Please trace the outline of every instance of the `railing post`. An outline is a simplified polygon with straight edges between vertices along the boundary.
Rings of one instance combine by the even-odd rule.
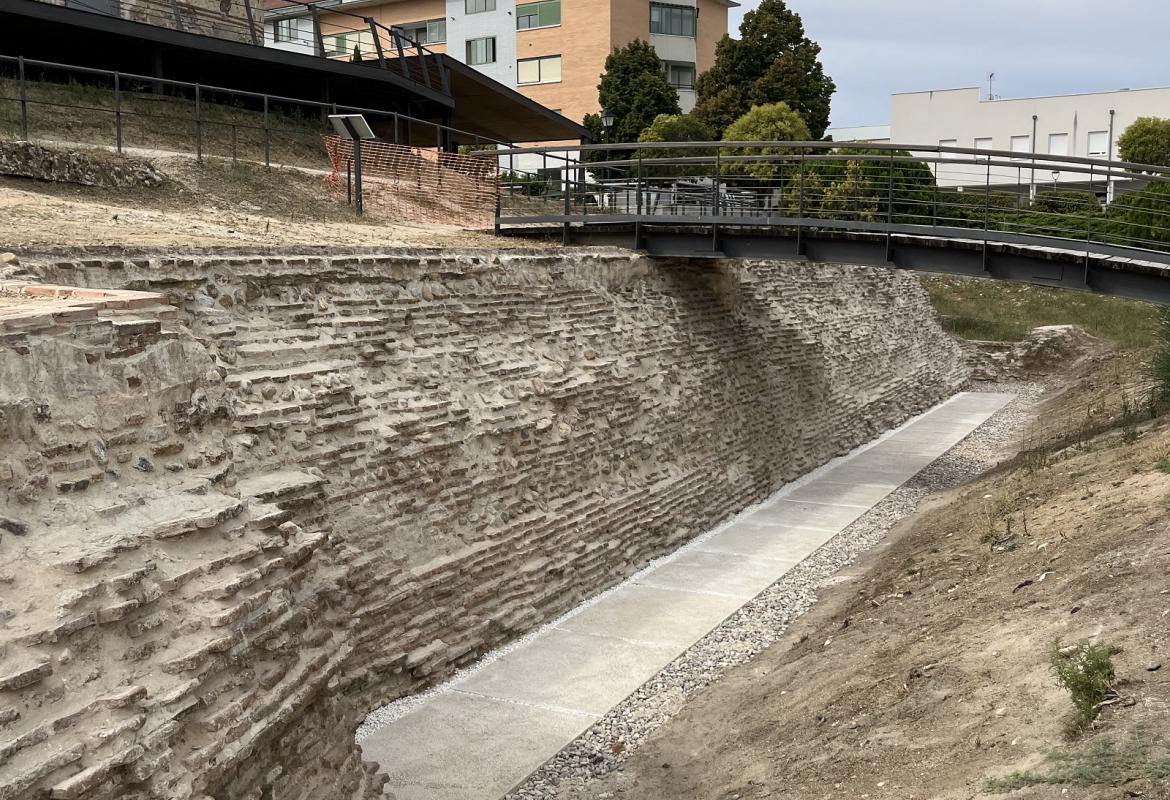
[[[374,41],[378,63],[380,68],[385,68],[385,56],[380,37],[377,28],[376,23],[373,17],[364,18],[368,25]]]
[[[718,220],[721,215],[721,198],[720,194],[721,174],[721,151],[716,147],[715,160],[715,172],[713,184],[714,196],[712,230],[712,251],[718,251]]]
[[[1086,210],[1086,244],[1084,268],[1084,286],[1089,289],[1090,254],[1092,239],[1092,208]],[[1093,186],[1095,165],[1090,164],[1089,181],[1089,193],[1095,198],[1095,194],[1093,194]]]
[[[20,108],[20,128],[22,141],[27,141],[29,137],[28,112],[27,86],[24,56],[18,56],[18,63],[19,96]]]
[[[255,21],[251,4],[251,0],[243,0],[247,18],[251,42],[254,46],[258,46],[260,43],[257,36]]]
[[[991,160],[989,155],[987,164],[986,175],[984,199],[985,204],[984,225],[984,234],[982,246],[982,267],[985,274],[989,273],[989,248],[988,235],[990,219],[990,191],[991,169]]]
[[[269,97],[266,93],[263,97],[263,123],[264,145],[264,162],[266,167],[270,167],[270,141],[269,118]]]
[[[430,89],[432,85],[429,71],[429,67],[422,47],[416,43],[415,46],[425,86]]]
[[[895,160],[893,151],[890,151],[888,178],[887,217],[886,247],[886,264],[891,263],[893,259],[892,244],[892,232],[894,200]]]
[[[114,96],[114,108],[116,143],[116,153],[121,154],[123,150],[123,137],[121,107],[121,99],[120,74],[116,71],[113,76]]]
[[[201,107],[201,84],[195,83],[195,117],[196,139],[196,152],[197,162],[202,162],[202,130]]]
[[[798,214],[797,229],[796,252],[798,256],[804,255],[804,250],[803,233],[805,213],[805,155],[802,151],[799,158],[798,199]]]
[[[314,39],[315,55],[319,57],[324,57],[326,56],[321,28],[319,11],[314,3],[311,8],[311,13]]]
[[[409,69],[405,55],[401,34],[396,29],[392,28],[391,31],[396,50],[400,68],[402,75],[409,78]]]
[[[353,140],[354,156],[353,155],[354,168],[354,173],[355,207],[357,216],[363,216],[362,177],[361,152],[361,139],[356,136]]]
[[[569,244],[570,230],[569,216],[571,215],[571,193],[567,183],[563,201],[563,213],[565,218],[563,222],[562,231],[562,243],[565,247]]]
[[[173,18],[177,31],[185,31],[185,29],[177,0],[171,0],[171,5]]]
[[[640,243],[640,227],[641,223],[640,218],[643,212],[643,176],[642,151],[639,150],[637,156],[636,197],[636,215],[634,229],[634,250],[639,249]]]

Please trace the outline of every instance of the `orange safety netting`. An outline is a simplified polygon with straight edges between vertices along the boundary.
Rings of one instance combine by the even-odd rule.
[[[364,208],[389,220],[455,224],[467,227],[487,227],[493,225],[498,193],[498,169],[497,158],[466,155],[376,141],[364,141],[361,146]],[[353,142],[335,135],[323,135],[332,170],[325,183],[334,191],[344,193],[353,168]]]

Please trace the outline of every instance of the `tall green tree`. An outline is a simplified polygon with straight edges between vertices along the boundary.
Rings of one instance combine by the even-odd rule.
[[[1170,165],[1170,120],[1151,117],[1141,117],[1128,127],[1118,141],[1118,147],[1121,160],[1135,163],[1155,165]]]
[[[615,142],[636,142],[644,130],[661,114],[676,115],[681,112],[676,91],[667,83],[663,63],[649,43],[638,38],[624,47],[616,49],[606,58],[605,69],[598,86],[600,106],[613,114],[615,120],[607,140]],[[595,114],[586,115],[583,123],[598,143],[605,140],[600,116]]]
[[[831,99],[836,87],[833,81],[825,73],[819,58],[821,47],[806,36],[800,16],[788,8],[784,0],[762,0],[759,6],[746,14],[740,27],[740,39],[725,36],[717,45],[714,66],[699,77],[696,85],[697,103],[693,113],[720,133],[755,106],[783,101],[804,120],[814,138],[820,139],[828,125]]]

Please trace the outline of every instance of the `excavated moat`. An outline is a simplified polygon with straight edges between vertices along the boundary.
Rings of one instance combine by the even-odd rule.
[[[487,651],[545,622],[801,475],[950,395],[966,377],[961,353],[939,325],[917,278],[901,271],[802,263],[654,261],[616,250],[277,255],[43,254],[34,260],[42,285],[0,284],[0,798],[374,798],[385,780],[354,743],[353,732],[369,710],[441,680]]]

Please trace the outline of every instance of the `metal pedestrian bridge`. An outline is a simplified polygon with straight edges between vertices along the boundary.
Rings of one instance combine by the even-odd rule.
[[[533,147],[487,151],[500,160],[500,188],[495,225],[500,234],[561,239],[566,244],[618,245],[661,256],[791,259],[885,266],[1016,280],[1170,303],[1170,168],[1083,157],[924,145],[814,142],[682,142]]]

